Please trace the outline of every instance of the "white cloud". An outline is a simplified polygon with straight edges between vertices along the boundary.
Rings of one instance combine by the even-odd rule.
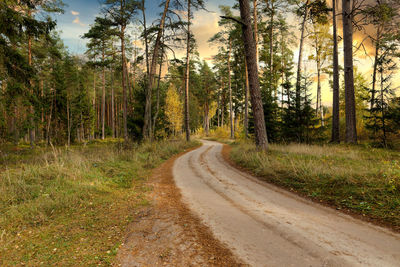
[[[72,15],[77,16],[81,13],[78,12],[73,10],[71,12]]]
[[[74,24],[77,24],[83,27],[86,26],[86,25],[81,22],[79,17],[76,17],[73,21]]]

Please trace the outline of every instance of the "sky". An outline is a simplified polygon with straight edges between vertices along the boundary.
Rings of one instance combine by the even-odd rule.
[[[65,0],[66,5],[64,14],[54,16],[57,21],[57,26],[62,39],[70,52],[74,54],[83,54],[86,49],[86,44],[87,40],[80,38],[84,33],[88,32],[90,26],[101,12],[101,1],[97,0]],[[217,48],[209,45],[207,41],[212,36],[218,32],[219,5],[233,5],[234,0],[208,0],[206,4],[206,8],[209,12],[203,10],[194,12],[194,16],[192,29],[198,44],[198,49],[202,59],[209,58],[217,52]],[[146,18],[149,23],[155,20],[162,10],[159,6],[160,0],[146,0]]]
[[[68,49],[73,54],[83,54],[86,49],[86,44],[87,40],[81,38],[82,35],[88,31],[96,16],[100,15],[101,11],[101,0],[63,0],[67,5],[65,8],[65,13],[60,15],[55,16],[61,37]],[[219,5],[225,5],[232,6],[236,0],[206,0],[206,7],[207,11],[203,10],[194,12],[193,24],[191,29],[195,37],[198,46],[198,50],[201,59],[210,60],[213,55],[217,54],[218,48],[214,45],[207,43],[209,39],[221,29],[218,25],[219,15]],[[162,10],[159,6],[160,0],[146,0],[146,17],[148,24],[157,19]],[[355,58],[355,64],[359,65],[359,70],[364,73],[365,77],[370,80],[372,63],[370,59],[365,58]],[[330,106],[332,102],[332,93],[326,78],[325,78],[322,85],[322,101],[324,105]],[[305,64],[308,72],[313,73],[315,63],[309,62]],[[306,46],[305,50],[304,60],[307,60],[308,55],[312,53],[311,48]],[[294,46],[294,60],[297,62],[298,48]],[[340,42],[339,49],[340,64],[342,64],[342,48]],[[291,18],[290,21],[294,26],[299,25],[295,18]],[[177,57],[183,56],[185,51],[177,51]],[[363,37],[355,34],[355,42]],[[312,89],[312,94],[314,97],[316,90]],[[141,19],[141,14],[137,17]],[[312,86],[316,87],[316,82]],[[294,31],[298,33],[294,28]]]

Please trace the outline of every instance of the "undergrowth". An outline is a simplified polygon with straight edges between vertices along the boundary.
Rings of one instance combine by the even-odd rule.
[[[149,204],[145,193],[152,189],[144,184],[151,170],[173,155],[198,144],[196,142],[188,143],[181,141],[164,141],[151,144],[134,145],[129,149],[124,149],[115,142],[101,142],[68,148],[38,148],[31,150],[24,148],[2,148],[0,164],[0,266],[40,265],[45,266],[81,266],[110,265],[122,240],[125,227],[129,224],[139,207]]]

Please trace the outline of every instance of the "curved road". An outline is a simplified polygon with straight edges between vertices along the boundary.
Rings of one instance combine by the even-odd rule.
[[[400,266],[400,235],[387,230],[355,219],[332,209],[324,207],[263,182],[230,166],[221,156],[222,144],[209,141],[203,141],[203,146],[184,155],[175,161],[173,173],[176,184],[181,191],[183,200],[190,208],[206,225],[210,227],[215,236],[223,242],[242,260],[252,266]]]

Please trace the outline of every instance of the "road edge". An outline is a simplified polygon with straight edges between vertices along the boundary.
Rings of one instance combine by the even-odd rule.
[[[329,208],[346,215],[350,216],[354,219],[359,220],[363,222],[371,224],[374,226],[380,227],[387,231],[391,231],[395,233],[400,233],[400,227],[398,228],[390,224],[380,220],[376,218],[373,218],[368,216],[364,216],[351,210],[347,209],[339,209],[339,207],[325,201],[313,198],[294,190],[288,188],[278,184],[273,183],[262,177],[257,175],[250,169],[239,165],[232,160],[230,156],[232,148],[229,144],[223,143],[216,141],[223,145],[221,152],[223,159],[231,166],[236,169],[254,177],[261,181],[276,187],[289,193],[295,194],[297,196],[303,199],[313,202],[314,204],[318,204],[326,208]]]
[[[186,150],[169,158],[159,166],[151,171],[147,184],[153,187],[148,196],[151,203],[149,207],[140,212],[130,225],[128,230],[124,234],[125,244],[129,242],[129,237],[135,235],[135,225],[146,219],[155,219],[150,215],[159,212],[163,212],[163,214],[170,214],[171,220],[175,220],[178,225],[184,230],[184,236],[191,238],[195,237],[197,243],[199,243],[202,256],[207,255],[207,266],[246,266],[233,253],[229,248],[214,236],[211,229],[202,222],[190,209],[183,201],[181,191],[176,185],[173,175],[173,169],[175,161],[182,156],[203,146],[201,145]],[[131,252],[129,245],[126,247],[122,247],[113,266],[119,266],[123,260]]]

